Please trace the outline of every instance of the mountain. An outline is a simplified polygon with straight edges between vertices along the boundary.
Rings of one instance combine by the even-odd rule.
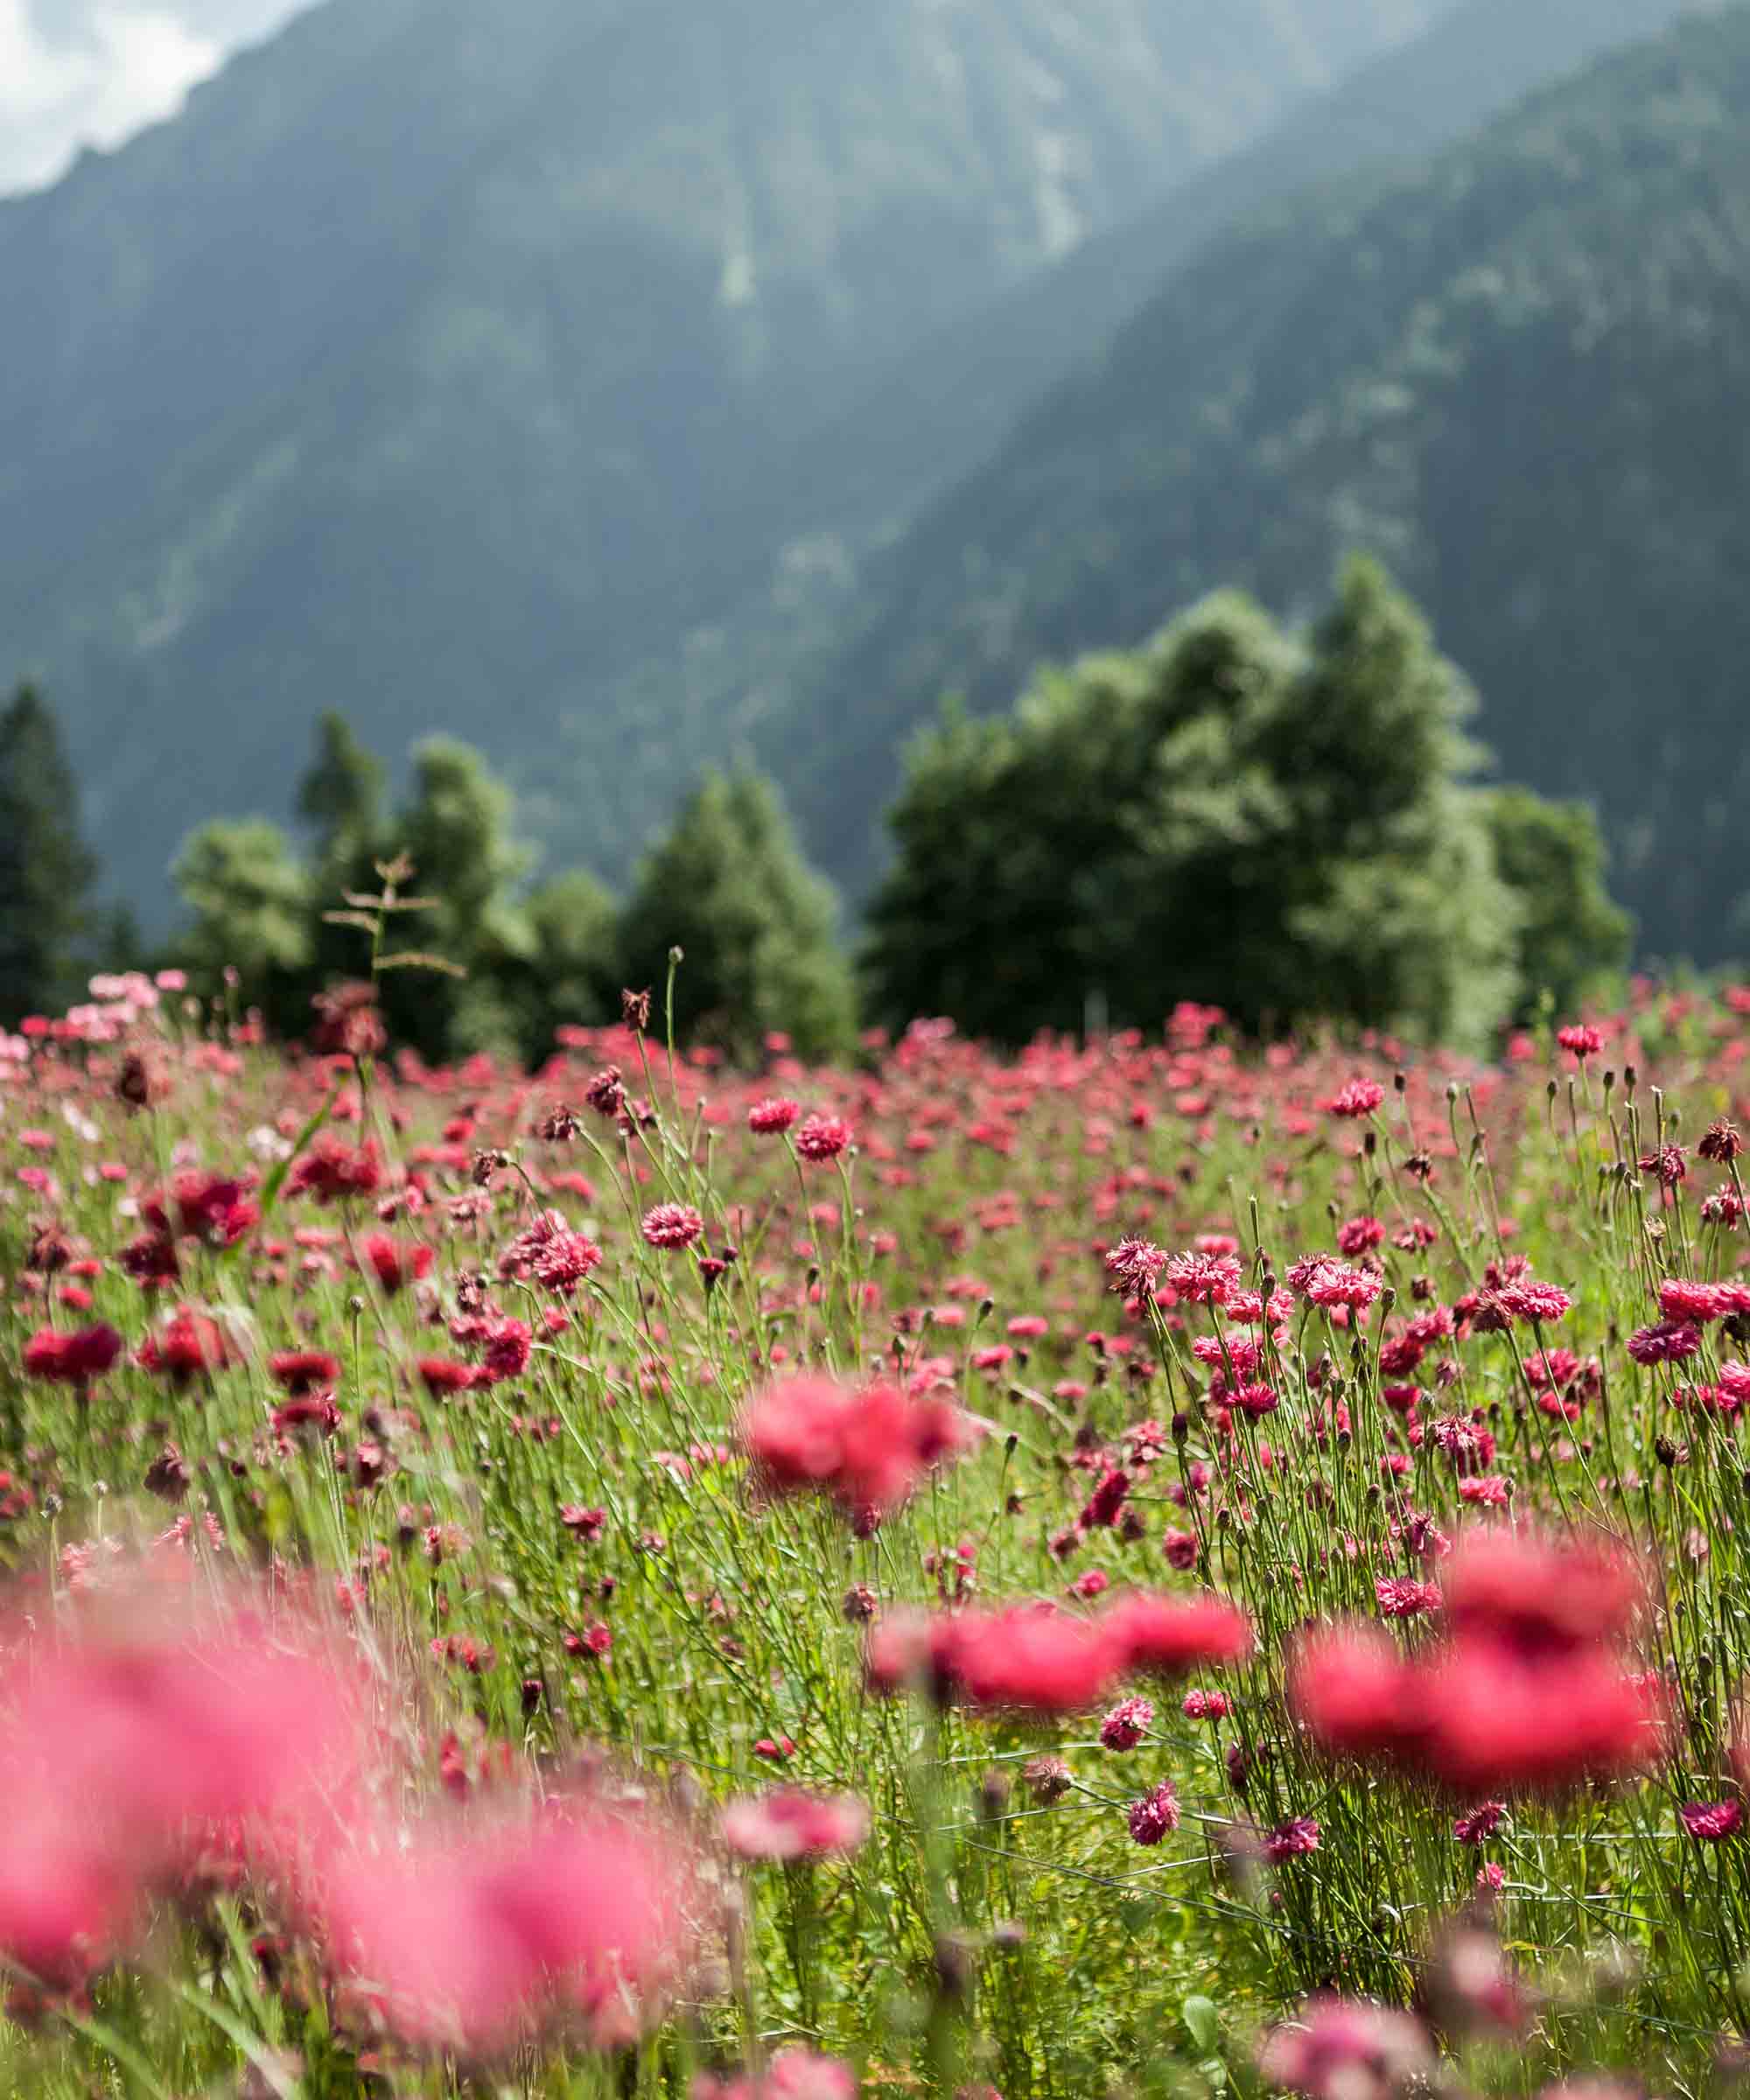
[[[917,694],[902,689],[889,698],[845,666],[843,644],[883,584],[878,553],[997,451],[1011,428],[1062,377],[1099,359],[1112,332],[1210,241],[1256,210],[1364,167],[1426,156],[1602,52],[1668,28],[1686,0],[1466,0],[1421,32],[1294,108],[1258,141],[1181,181],[1154,203],[924,341],[835,416],[772,457],[713,536],[744,559],[743,584],[705,618],[657,623],[646,654],[615,672],[578,663],[555,686],[556,762],[521,777],[525,807],[550,837],[635,838],[665,819],[684,774],[702,760],[760,752],[800,786],[804,810],[824,769],[815,751],[843,739],[851,754],[841,791],[825,791],[814,837],[842,877],[860,887],[878,846],[875,816],[897,775],[889,738],[914,718]],[[602,748],[617,753],[611,777],[598,769]],[[666,740],[648,737],[652,720],[668,726]]]
[[[112,874],[149,903],[181,831],[214,809],[283,808],[316,710],[338,703],[385,747],[441,725],[546,777],[562,718],[581,721],[597,832],[564,844],[624,853],[598,689],[648,655],[652,635],[701,621],[772,566],[749,493],[924,342],[1200,165],[1258,133],[1289,103],[1431,19],[1436,0],[326,0],[192,94],[185,114],[112,155],[88,154],[52,189],[0,203],[0,274],[12,319],[0,394],[0,633],[60,705]],[[640,746],[672,751],[667,722],[645,718]]]
[[[1750,787],[1743,664],[1750,655],[1750,606],[1740,586],[1750,486],[1750,8],[1689,16],[1656,40],[1606,58],[1431,158],[1284,200],[1207,242],[1083,370],[1034,406],[986,465],[964,479],[858,580],[855,616],[838,641],[774,685],[764,732],[824,864],[853,887],[867,878],[876,849],[872,819],[896,778],[895,748],[950,687],[984,709],[1007,704],[1037,659],[1137,640],[1214,584],[1239,583],[1291,615],[1316,605],[1343,550],[1376,551],[1430,611],[1441,642],[1480,689],[1480,732],[1512,778],[1598,803],[1617,850],[1614,886],[1638,914],[1645,951],[1717,958],[1750,943],[1750,881],[1736,852],[1735,812]]]

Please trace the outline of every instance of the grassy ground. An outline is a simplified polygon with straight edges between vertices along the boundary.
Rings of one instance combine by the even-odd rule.
[[[1320,1987],[1431,2006],[1442,1920],[1475,1904],[1479,1868],[1499,1868],[1483,1911],[1517,1978],[1517,2006],[1494,2020],[1441,2016],[1448,2068],[1488,2090],[1524,2093],[1579,2068],[1699,2091],[1742,2021],[1750,1894],[1741,1839],[1693,1837],[1689,1802],[1730,1803],[1733,1710],[1746,1664],[1745,1494],[1729,1305],[1690,1324],[1695,1353],[1638,1362],[1662,1280],[1733,1279],[1745,1256],[1734,1164],[1697,1149],[1733,1110],[1747,1020],[1732,1006],[1648,996],[1583,1059],[1542,1035],[1467,1068],[1384,1044],[1268,1051],[1229,1045],[1213,1016],[1176,1016],[1165,1045],[1042,1046],[1010,1062],[919,1028],[856,1071],[802,1071],[778,1052],[752,1078],[626,1032],[579,1040],[533,1077],[482,1061],[430,1073],[389,1056],[284,1058],[128,986],[72,1031],[14,1046],[0,1089],[0,1549],[15,1572],[9,1727],[45,1653],[233,1610],[237,1585],[279,1638],[319,1620],[325,1649],[368,1687],[373,1772],[337,1819],[383,1832],[497,1828],[581,1766],[662,1807],[690,1955],[617,2049],[592,2048],[574,2026],[423,2048],[284,1864],[139,1875],[144,1894],[53,1973],[18,1926],[27,1848],[0,1909],[18,1976],[4,2033],[10,2088],[107,2092],[681,2092],[716,2074],[804,2097],[809,2076],[788,2048],[843,2058],[866,2090],[990,2086],[1006,2099],[1253,2088],[1259,2028]],[[1623,1631],[1623,1668],[1653,1673],[1666,1733],[1646,1768],[1510,1794],[1481,1844],[1452,1834],[1474,1802],[1404,1760],[1333,1760],[1284,1703],[1294,1638],[1311,1620],[1360,1616],[1407,1655],[1440,1639],[1441,1612],[1384,1621],[1381,1581],[1439,1588],[1442,1544],[1551,1528],[1627,1551],[1648,1578]],[[1097,1620],[1114,1594],[1215,1589],[1250,1617],[1256,1648],[1167,1685],[1132,1684],[1055,1717],[870,1694],[863,1681],[870,1630],[912,1604],[973,1611],[1027,1598]],[[881,1373],[919,1402],[952,1401],[980,1432],[878,1523],[752,1476],[741,1442],[748,1407],[777,1379]],[[848,1857],[738,1864],[724,1853],[718,1810],[781,1784],[858,1796],[869,1834]],[[1238,1280],[1286,1293],[1263,1327],[1189,1299],[1116,1290],[1108,1256],[1128,1236],[1166,1254],[1231,1247]],[[851,1142],[811,1162],[748,1111],[774,1095],[844,1121]],[[1548,1321],[1476,1318],[1510,1263],[1564,1288],[1572,1306]],[[1320,1304],[1290,1271],[1311,1255],[1378,1278],[1376,1299],[1350,1312]],[[82,1381],[38,1337],[108,1325],[122,1354]],[[1130,1806],[1168,1782],[1180,1812],[1158,1844],[1132,1837]],[[1126,1691],[1153,1712],[1130,1749],[1101,1741],[1101,1716]],[[542,1281],[554,1231],[585,1236],[599,1264]],[[1303,2073],[1331,2100],[1373,2100],[1402,2081]],[[643,1221],[662,1205],[697,1214],[686,1245],[653,1245]],[[474,1942],[489,1927],[432,1899],[430,1936]],[[1416,1315],[1459,1308],[1452,1331],[1399,1348]],[[1268,1389],[1256,1413],[1224,1404],[1221,1383]],[[273,1362],[315,1351],[336,1361],[300,1377]]]

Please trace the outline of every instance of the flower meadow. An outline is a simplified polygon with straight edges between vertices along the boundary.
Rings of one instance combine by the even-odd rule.
[[[90,1003],[0,1042],[0,1748],[5,2089],[58,2095],[670,2094],[698,2100],[841,2100],[860,2092],[968,2095],[1701,2094],[1750,2070],[1750,1604],[1740,1529],[1750,1509],[1750,1284],[1737,1125],[1750,1107],[1750,995],[1636,990],[1628,1010],[1513,1035],[1486,1065],[1376,1039],[1247,1044],[1209,1007],[1179,1008],[1158,1040],[1040,1040],[1011,1060],[924,1022],[844,1069],[806,1068],[776,1037],[756,1073],[675,1044],[642,997],[614,1030],[565,1030],[543,1068],[427,1068],[386,1040],[366,986],[328,998],[307,1046],[278,1051],[166,976],[96,979]]]

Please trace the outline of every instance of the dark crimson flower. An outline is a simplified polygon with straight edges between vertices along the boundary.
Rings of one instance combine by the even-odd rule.
[[[1289,1819],[1270,1830],[1263,1840],[1263,1854],[1268,1865],[1278,1866],[1292,1858],[1303,1856],[1319,1849],[1321,1830],[1319,1824],[1312,1817],[1302,1816]]]
[[[598,1071],[592,1076],[584,1090],[584,1097],[587,1104],[598,1113],[606,1117],[617,1116],[625,1105],[626,1096],[620,1068],[611,1066]]]
[[[1491,1800],[1483,1803],[1455,1819],[1452,1827],[1453,1837],[1461,1844],[1474,1845],[1482,1844],[1498,1830],[1506,1815],[1506,1803]]]
[[[604,1261],[602,1248],[584,1234],[565,1229],[552,1234],[536,1252],[532,1264],[534,1276],[541,1284],[563,1296],[570,1296]]]
[[[1564,1318],[1573,1303],[1567,1292],[1552,1284],[1529,1278],[1505,1284],[1493,1293],[1494,1302],[1514,1318],[1530,1323],[1549,1323]]]
[[[46,1328],[33,1334],[24,1345],[22,1361],[26,1375],[49,1381],[83,1388],[108,1372],[118,1359],[123,1348],[122,1338],[112,1326],[101,1323],[64,1334]]]
[[[321,1202],[374,1195],[382,1187],[383,1177],[382,1158],[374,1138],[354,1149],[333,1133],[320,1134],[293,1166],[286,1184],[287,1194],[312,1194]]]
[[[935,1624],[946,1628],[945,1653],[939,1648],[934,1662],[957,1696],[975,1708],[1049,1717],[1083,1712],[1097,1704],[1122,1671],[1122,1655],[1103,1625],[1046,1606],[1023,1605],[987,1612],[967,1612]]]
[[[1628,1353],[1634,1361],[1646,1368],[1683,1361],[1698,1354],[1702,1345],[1699,1329],[1689,1322],[1666,1320],[1638,1329],[1626,1343]]]
[[[339,1360],[328,1353],[314,1350],[277,1352],[270,1358],[269,1368],[276,1381],[294,1396],[302,1396],[317,1389],[333,1389],[340,1378],[342,1369]]]
[[[155,1232],[164,1237],[192,1236],[214,1246],[229,1246],[243,1236],[260,1219],[247,1182],[234,1177],[192,1170],[175,1175],[170,1191],[143,1201],[140,1214]]]
[[[950,1403],[937,1398],[914,1399],[886,1380],[858,1388],[819,1374],[803,1373],[779,1380],[754,1399],[742,1420],[740,1436],[761,1484],[773,1494],[825,1491],[853,1518],[867,1514],[885,1515],[903,1503],[931,1467],[963,1449],[976,1433],[971,1421]]]
[[[1173,1255],[1166,1264],[1165,1278],[1179,1298],[1186,1303],[1222,1305],[1242,1281],[1242,1268],[1238,1258],[1232,1255],[1213,1255],[1200,1250]]]
[[[214,1320],[183,1306],[143,1341],[136,1354],[136,1362],[145,1371],[165,1377],[180,1389],[197,1376],[222,1368],[230,1361],[230,1351],[220,1329]]]
[[[842,1117],[816,1113],[808,1116],[797,1130],[794,1141],[796,1153],[804,1159],[815,1163],[824,1163],[840,1157],[854,1143],[854,1132],[849,1122]]]
[[[1102,1744],[1109,1749],[1123,1751],[1134,1748],[1143,1740],[1153,1721],[1155,1710],[1152,1702],[1143,1698],[1130,1698],[1121,1702],[1106,1714],[1102,1722],[1099,1732]]]
[[[1736,1125],[1727,1119],[1719,1119],[1711,1125],[1698,1143],[1697,1149],[1700,1157],[1715,1164],[1728,1164],[1740,1155],[1743,1149],[1743,1139]]]
[[[1068,1765],[1060,1758],[1046,1754],[1031,1758],[1023,1768],[1023,1778],[1036,1801],[1046,1806],[1053,1805],[1066,1795],[1073,1783],[1073,1775]]]
[[[360,1243],[360,1251],[385,1293],[393,1296],[410,1282],[424,1278],[433,1264],[434,1250],[420,1242],[401,1243],[385,1233],[367,1234]]]
[[[1290,1709],[1326,1753],[1368,1760],[1402,1756],[1416,1749],[1430,1724],[1421,1680],[1390,1637],[1377,1628],[1352,1627],[1323,1629],[1302,1637],[1292,1652],[1287,1686]]]
[[[1382,1578],[1376,1582],[1376,1593],[1382,1617],[1390,1619],[1407,1618],[1441,1609],[1442,1593],[1438,1585],[1405,1578]]]
[[[1740,1803],[1734,1799],[1712,1802],[1692,1802],[1684,1805],[1678,1810],[1684,1828],[1691,1838],[1702,1842],[1718,1842],[1740,1833],[1743,1826],[1743,1812]]]
[[[1130,1804],[1126,1813],[1130,1834],[1133,1841],[1142,1846],[1154,1846],[1180,1826],[1180,1808],[1172,1784],[1163,1781],[1147,1794]]]
[[[531,1359],[533,1334],[528,1323],[506,1316],[489,1322],[483,1338],[484,1348],[480,1382],[490,1385],[522,1376],[527,1370]]]
[[[416,1368],[429,1394],[434,1398],[441,1399],[459,1392],[470,1390],[484,1382],[478,1368],[448,1358],[427,1355],[417,1359]]]
[[[1664,1186],[1674,1187],[1687,1177],[1687,1161],[1684,1147],[1668,1143],[1653,1153],[1641,1158],[1637,1163],[1641,1172],[1654,1174]]]

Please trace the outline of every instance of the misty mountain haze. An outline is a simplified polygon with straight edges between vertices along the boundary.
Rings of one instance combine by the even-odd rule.
[[[704,761],[752,750],[783,776],[812,845],[855,893],[870,872],[900,740],[950,683],[1005,704],[1037,653],[1133,638],[1211,583],[1250,580],[1290,612],[1317,596],[1350,536],[1404,560],[1448,644],[1481,678],[1506,766],[1545,788],[1614,792],[1562,754],[1572,690],[1522,688],[1457,558],[1344,499],[1357,472],[1337,443],[1251,453],[1246,375],[1272,346],[1313,416],[1346,429],[1347,348],[1320,342],[1318,276],[1345,288],[1339,309],[1390,330],[1427,274],[1379,278],[1344,243],[1448,174],[1397,174],[1531,89],[1673,19],[1676,0],[1255,0],[1214,10],[1184,0],[930,0],[699,8],[695,0],[515,0],[487,17],[453,0],[326,0],[193,92],[185,114],[34,195],[0,202],[0,273],[29,317],[0,385],[0,622],[62,713],[110,876],[161,921],[166,865],[186,830],[217,810],[284,815],[318,710],[340,705],[386,753],[438,727],[470,736],[513,776],[553,857],[620,874]],[[1540,201],[1540,240],[1600,268],[1603,233],[1572,186]],[[1524,542],[1511,602],[1568,603],[1540,545]],[[1461,285],[1475,227],[1455,207],[1427,237]],[[1718,948],[1718,929],[1657,905],[1654,937]],[[1627,856],[1636,881],[1659,863],[1658,823],[1644,816]],[[1275,514],[1284,497],[1325,525],[1289,535]],[[1200,325],[1126,324],[1193,301]],[[1460,421],[1450,440],[1461,461],[1488,436]],[[1296,255],[1320,258],[1296,304]],[[1439,413],[1487,416],[1484,395]]]

